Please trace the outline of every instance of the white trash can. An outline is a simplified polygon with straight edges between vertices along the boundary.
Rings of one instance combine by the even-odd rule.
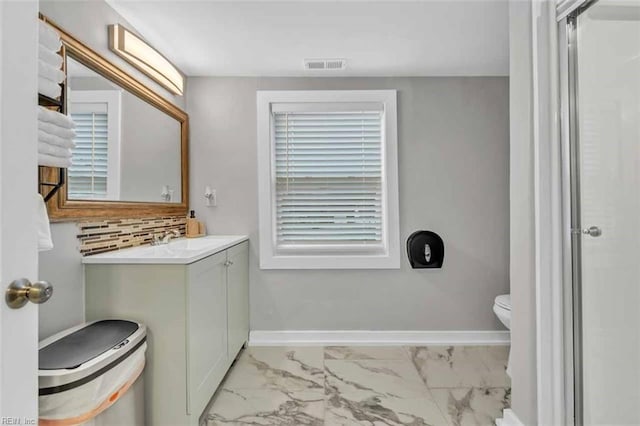
[[[103,320],[92,322],[66,330],[42,341],[39,350],[39,426],[90,425],[103,426],[133,426],[144,425],[144,384],[142,374],[145,365],[146,337],[146,327],[142,324],[124,320]]]

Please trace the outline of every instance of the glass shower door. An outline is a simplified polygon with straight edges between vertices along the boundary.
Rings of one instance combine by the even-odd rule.
[[[574,280],[576,323],[576,417],[580,425],[640,425],[640,1],[599,0],[573,18],[571,31],[572,67],[570,78],[572,82],[574,178]]]

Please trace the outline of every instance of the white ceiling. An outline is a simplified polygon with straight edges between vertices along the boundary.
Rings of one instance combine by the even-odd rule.
[[[321,75],[372,76],[455,76],[508,75],[508,0],[356,1],[352,0],[226,1],[157,0],[153,1],[107,0],[110,5],[135,27],[142,36],[189,76],[298,76]],[[345,71],[304,71],[303,64],[304,58],[343,58],[348,62]]]

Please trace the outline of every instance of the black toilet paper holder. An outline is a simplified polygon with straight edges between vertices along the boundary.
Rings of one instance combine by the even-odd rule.
[[[407,254],[411,267],[415,269],[428,268],[442,268],[444,257],[444,243],[441,237],[435,232],[424,230],[413,232],[407,239]]]

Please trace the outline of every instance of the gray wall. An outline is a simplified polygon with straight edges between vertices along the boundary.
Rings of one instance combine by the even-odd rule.
[[[120,183],[120,200],[133,201],[163,202],[161,195],[163,185],[168,185],[174,191],[172,201],[178,203],[182,200],[181,187],[181,129],[180,122],[142,100],[131,93],[125,92],[122,96],[121,124]]]
[[[512,410],[525,425],[537,425],[536,334],[534,201],[532,115],[532,68],[531,55],[532,49],[531,6],[529,1],[510,1],[510,142],[510,216],[511,224],[510,247],[510,275],[512,306],[511,337]]]
[[[84,276],[76,237],[78,229],[74,223],[52,224],[52,232],[54,247],[52,251],[39,253],[39,279],[50,280],[54,285],[54,296],[45,304],[40,307],[39,324],[40,324],[39,335],[40,339],[84,321]],[[39,4],[41,12],[84,43],[141,81],[178,106],[184,108],[185,98],[173,96],[111,52],[108,47],[107,25],[119,22],[134,32],[135,28],[125,20],[103,0],[79,1],[41,0]]]
[[[52,236],[54,244],[54,249],[47,252],[41,252],[39,256],[39,278],[51,282],[54,286],[54,294],[48,302],[39,306],[39,335],[42,339],[62,330],[78,324],[84,321],[84,282],[83,267],[78,249],[78,243],[77,236],[78,231],[76,223],[52,224]]]
[[[509,292],[509,94],[508,79],[503,77],[457,78],[190,78],[187,98],[191,124],[191,204],[212,234],[245,233],[251,235],[251,330],[353,329],[384,330],[493,330],[501,328],[492,311],[494,296]],[[404,255],[401,270],[374,271],[354,270],[261,271],[258,267],[257,236],[256,111],[256,89],[398,89],[400,228],[403,241],[416,229],[431,229],[441,234],[447,246],[443,270],[411,270]],[[204,187],[209,184],[218,191],[218,207],[204,207]]]

